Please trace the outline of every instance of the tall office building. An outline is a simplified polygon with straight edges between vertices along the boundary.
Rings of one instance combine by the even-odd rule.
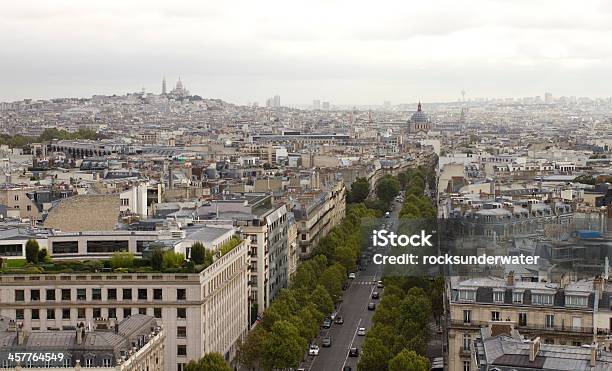
[[[320,110],[321,108],[321,101],[319,100],[313,100],[313,102],[312,109],[315,110]]]
[[[548,92],[545,92],[545,104],[552,104],[553,102],[553,100],[552,93]]]
[[[327,111],[331,110],[330,109],[330,103],[326,101],[324,102],[322,102],[322,110]]]
[[[167,88],[165,76],[164,76],[162,80],[162,90],[161,94],[164,95],[166,95],[167,91]]]

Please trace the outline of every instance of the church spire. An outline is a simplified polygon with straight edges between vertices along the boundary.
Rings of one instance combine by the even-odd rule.
[[[422,111],[422,109],[421,102],[419,101],[417,109],[417,111],[420,111],[418,112]]]

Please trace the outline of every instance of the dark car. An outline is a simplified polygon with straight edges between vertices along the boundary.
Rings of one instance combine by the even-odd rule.
[[[379,299],[379,293],[375,291],[372,294],[372,299]]]
[[[370,310],[375,310],[376,306],[376,304],[372,302],[371,301],[368,305],[367,309]]]
[[[347,290],[349,286],[348,282],[345,282],[342,287],[342,289],[343,291]]]
[[[343,324],[344,322],[342,317],[340,316],[336,316],[335,321],[334,319],[334,323],[339,324]]]
[[[324,347],[330,347],[332,343],[331,338],[329,337],[324,337],[321,344]]]
[[[351,347],[349,351],[349,357],[358,357],[359,355],[359,349],[356,347]]]
[[[353,369],[349,366],[345,366],[343,369],[343,371],[350,371]]]
[[[328,318],[326,318],[323,322],[323,328],[327,329],[331,328],[332,322],[332,320]]]

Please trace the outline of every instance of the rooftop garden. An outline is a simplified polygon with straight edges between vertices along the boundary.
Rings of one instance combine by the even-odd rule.
[[[215,252],[208,250],[201,243],[197,242],[191,247],[191,259],[186,259],[184,254],[153,246],[152,251],[147,258],[136,258],[132,252],[116,252],[108,259],[70,260],[52,260],[45,249],[40,249],[36,240],[30,240],[26,245],[26,259],[12,259],[0,258],[0,274],[48,274],[71,273],[198,273],[206,269],[218,259],[234,249],[242,241],[237,237],[232,237]]]

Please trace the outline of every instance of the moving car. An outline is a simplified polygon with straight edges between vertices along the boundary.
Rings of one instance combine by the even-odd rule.
[[[368,305],[367,309],[370,310],[375,310],[376,306],[376,304],[372,302],[371,301]]]
[[[328,336],[326,337],[324,337],[322,341],[322,346],[325,347],[330,347],[332,343],[331,340],[332,339]]]
[[[358,327],[357,334],[359,336],[365,336],[366,334],[366,329],[364,327],[360,327],[359,329]]]
[[[339,324],[343,324],[344,322],[342,317],[341,316],[337,316],[334,321],[334,323]]]
[[[331,328],[332,322],[332,320],[328,318],[326,318],[325,320],[324,318],[323,324],[323,328],[327,329]]]
[[[383,282],[379,280],[377,283],[377,288],[384,288]]]
[[[344,291],[348,289],[349,285],[348,283],[344,283],[342,287],[343,292]]]
[[[359,355],[359,349],[356,347],[351,347],[349,351],[349,357],[358,357]]]
[[[352,371],[352,368],[349,366],[345,366],[343,369],[343,371]]]
[[[319,353],[319,348],[318,346],[313,344],[309,348],[309,355],[317,356]]]
[[[372,299],[379,299],[379,293],[376,291],[375,290],[372,294]]]
[[[354,272],[350,272],[352,273],[349,273],[349,279],[354,279],[356,278],[356,274]]]
[[[390,218],[390,212],[386,212],[385,214],[385,218]]]

